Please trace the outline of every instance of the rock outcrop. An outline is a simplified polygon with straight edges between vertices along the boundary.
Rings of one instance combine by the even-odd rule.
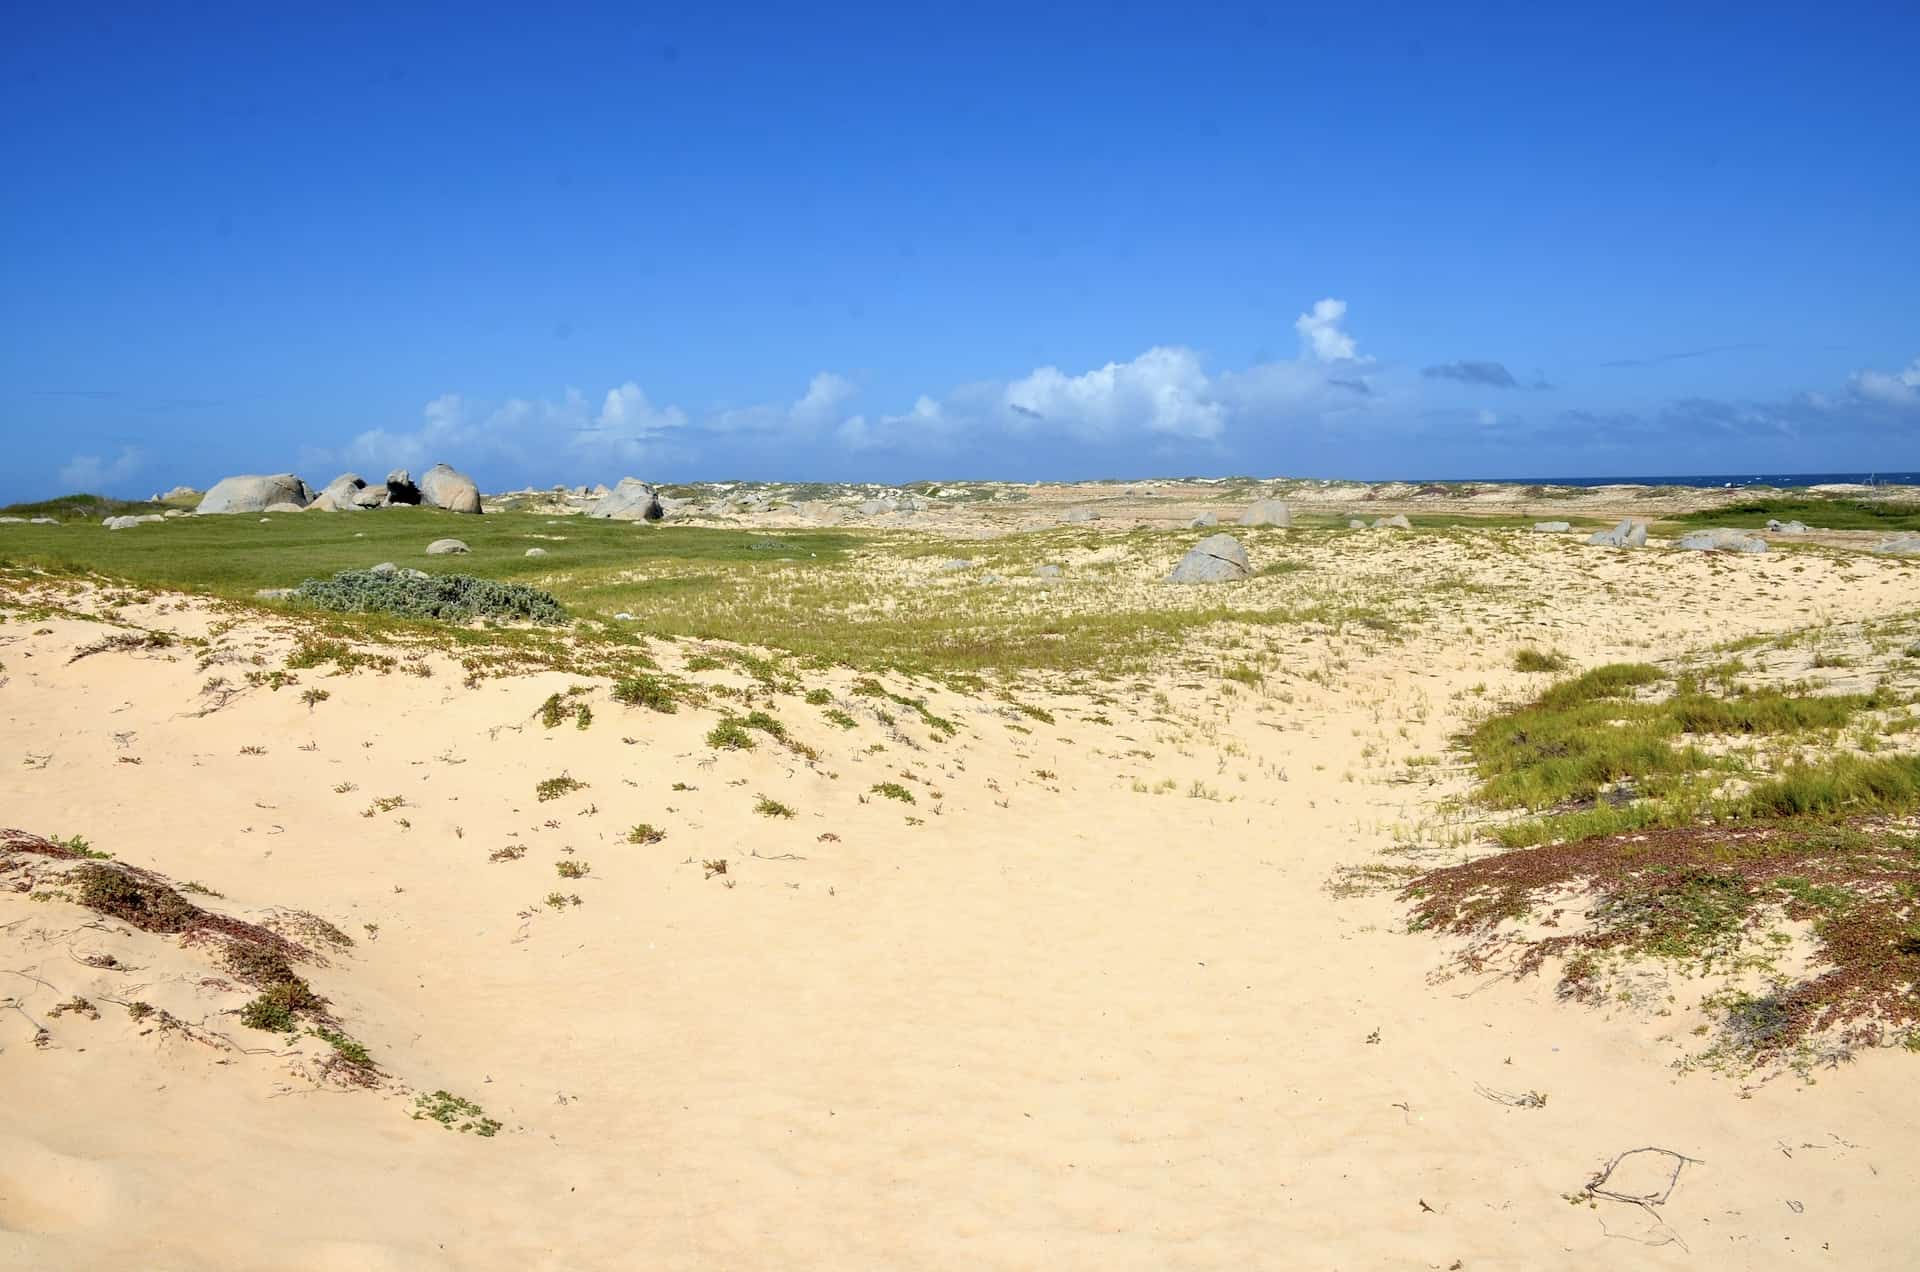
[[[1204,539],[1185,555],[1165,579],[1167,583],[1192,584],[1240,581],[1251,577],[1252,571],[1246,548],[1230,535],[1218,534]]]
[[[1596,532],[1586,541],[1591,545],[1621,548],[1639,548],[1645,545],[1647,538],[1647,522],[1629,518],[1622,521],[1610,530]]]
[[[418,486],[422,500],[426,504],[456,513],[479,514],[483,511],[480,493],[473,479],[441,462],[422,475]]]
[[[460,540],[452,538],[445,538],[432,542],[426,549],[426,555],[441,555],[466,554],[470,552],[468,545]]]
[[[664,517],[665,509],[654,487],[636,478],[627,477],[622,480],[586,512],[589,517],[629,521],[658,521]]]
[[[1689,532],[1676,541],[1676,547],[1683,550],[1752,553],[1764,553],[1769,550],[1765,541],[1744,531],[1723,528]]]
[[[261,512],[276,504],[293,504],[302,508],[312,501],[313,493],[304,481],[296,475],[285,473],[266,476],[242,475],[224,478],[215,484],[202,499],[196,511],[202,514],[224,514]]]
[[[1291,509],[1284,501],[1268,499],[1258,501],[1249,506],[1239,519],[1238,524],[1245,527],[1269,526],[1282,527],[1292,527]]]

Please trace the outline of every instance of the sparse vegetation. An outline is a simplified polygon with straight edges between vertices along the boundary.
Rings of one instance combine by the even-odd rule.
[[[559,799],[572,792],[586,788],[587,784],[565,773],[561,775],[543,780],[536,784],[535,791],[537,799],[541,802],[548,802]]]

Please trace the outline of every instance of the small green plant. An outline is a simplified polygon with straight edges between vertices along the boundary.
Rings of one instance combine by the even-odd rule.
[[[568,859],[563,859],[555,863],[557,874],[564,879],[575,880],[583,878],[590,874],[591,870],[590,863]]]
[[[525,846],[519,845],[508,845],[494,850],[489,853],[489,862],[500,862],[518,860],[525,856],[527,850]]]
[[[913,793],[900,783],[889,781],[876,784],[871,787],[871,792],[896,801],[912,804],[916,802]]]
[[[315,687],[304,690],[300,699],[312,710],[321,702],[328,700],[331,696],[329,691],[322,688]]]
[[[373,1065],[370,1053],[364,1045],[348,1036],[325,1026],[321,1026],[308,1029],[309,1034],[329,1044],[339,1059],[349,1066],[359,1069],[372,1069]]]
[[[1558,651],[1543,652],[1532,647],[1524,647],[1514,653],[1513,663],[1515,670],[1526,673],[1549,673],[1563,671],[1570,665],[1569,659]]]
[[[809,704],[819,706],[828,704],[831,700],[831,695],[829,691],[823,688],[814,688],[807,693],[804,700]]]
[[[549,893],[544,900],[545,905],[557,911],[570,907],[576,907],[582,904],[581,898],[576,894],[565,894],[555,891]]]
[[[851,730],[857,727],[857,721],[850,715],[844,711],[834,707],[824,713],[824,718],[835,725],[846,730]]]
[[[294,591],[294,599],[324,609],[343,612],[380,613],[406,618],[465,623],[479,619],[552,625],[568,623],[566,609],[550,594],[528,586],[458,574],[421,575],[399,571],[388,573],[349,569],[326,579],[307,579]]]
[[[536,784],[535,790],[537,799],[541,802],[548,802],[559,799],[571,792],[586,788],[588,784],[563,773],[559,776],[543,780]]]
[[[666,838],[666,833],[647,823],[640,823],[633,826],[629,831],[626,838],[629,844],[646,845],[660,842]]]
[[[671,713],[677,711],[677,701],[670,684],[661,678],[644,674],[635,674],[617,681],[612,692],[614,700],[627,705],[643,706],[658,712]]]
[[[760,815],[772,818],[791,819],[796,816],[795,810],[789,806],[761,794],[756,800],[754,811]]]
[[[727,716],[716,723],[706,736],[707,745],[716,749],[731,750],[752,750],[755,745],[752,736],[740,720]]]
[[[464,1133],[473,1133],[481,1137],[492,1137],[503,1127],[500,1122],[486,1115],[481,1107],[472,1101],[454,1095],[444,1090],[437,1090],[433,1093],[420,1095],[416,1099],[412,1119],[434,1121],[447,1129]]]

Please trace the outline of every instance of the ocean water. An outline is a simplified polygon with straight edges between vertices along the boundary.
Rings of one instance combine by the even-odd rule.
[[[1619,484],[1708,488],[1736,488],[1752,486],[1787,489],[1826,484],[1869,484],[1903,486],[1920,486],[1920,472],[1749,474],[1630,476],[1570,477],[1461,478],[1446,479],[1453,483],[1472,482],[1479,484],[1546,485],[1589,487]]]

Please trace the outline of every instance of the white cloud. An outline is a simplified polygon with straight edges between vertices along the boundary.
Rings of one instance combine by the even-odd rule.
[[[1301,314],[1293,324],[1301,339],[1303,350],[1322,362],[1359,361],[1356,342],[1353,337],[1340,328],[1347,311],[1347,302],[1334,298],[1325,298],[1316,302],[1310,312]]]
[[[838,409],[858,393],[857,387],[852,381],[831,372],[823,371],[813,376],[805,395],[793,403],[789,412],[791,418],[800,423],[816,425],[828,422]]]
[[[120,485],[143,466],[143,456],[136,447],[126,446],[109,462],[98,456],[76,456],[59,470],[59,481],[65,490],[77,492],[98,493]]]
[[[1483,426],[1490,427],[1498,423],[1500,417],[1491,410],[1483,408],[1478,411],[1477,418],[1479,423]]]
[[[1860,395],[1885,404],[1902,407],[1920,405],[1920,357],[1916,357],[1904,370],[1890,373],[1871,370],[1863,370],[1855,373],[1851,380],[1852,387]]]
[[[628,460],[647,458],[660,435],[686,428],[687,415],[677,406],[655,406],[638,384],[631,380],[608,392],[593,428],[577,430],[571,440],[572,448]]]
[[[1083,440],[1106,440],[1133,430],[1204,440],[1219,437],[1225,423],[1225,408],[1211,396],[1211,383],[1193,350],[1158,346],[1125,363],[1113,363],[1071,378],[1050,365],[1006,386],[1005,401],[1019,429],[1050,423]]]

